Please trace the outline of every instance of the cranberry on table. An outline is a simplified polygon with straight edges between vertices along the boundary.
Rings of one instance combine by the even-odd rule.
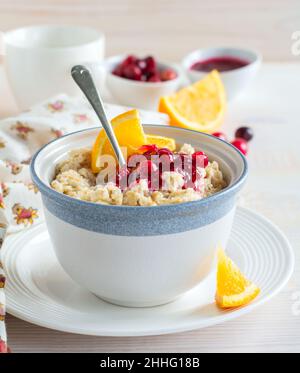
[[[248,145],[246,140],[242,138],[236,138],[230,143],[234,146],[239,150],[245,155],[247,155],[248,151]]]
[[[235,135],[236,138],[241,138],[245,140],[246,141],[251,141],[253,137],[253,131],[250,127],[242,126],[244,127],[240,127],[236,130]]]
[[[227,138],[225,134],[221,132],[214,132],[212,135],[223,140],[227,141]]]

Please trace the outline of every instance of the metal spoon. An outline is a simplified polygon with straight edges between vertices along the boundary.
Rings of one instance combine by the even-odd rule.
[[[80,88],[90,103],[97,115],[104,129],[116,156],[119,162],[120,167],[126,166],[126,162],[124,158],[115,135],[110,123],[107,118],[102,101],[98,93],[91,75],[88,69],[84,66],[80,65],[77,65],[72,68],[71,73],[74,80]]]

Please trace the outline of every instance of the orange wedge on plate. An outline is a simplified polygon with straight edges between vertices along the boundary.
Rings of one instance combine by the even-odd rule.
[[[226,256],[225,252],[221,248],[218,251],[217,278],[217,287],[215,299],[218,306],[222,308],[230,308],[242,306],[247,304],[250,302],[259,294],[260,290],[257,286],[245,277],[237,266],[230,258]]]
[[[180,90],[173,95],[161,97],[159,104],[159,111],[168,114],[170,118],[170,124],[172,125],[203,132],[212,133],[219,129],[223,122],[226,107],[225,90],[219,74],[216,70],[214,70],[203,78],[203,79],[191,85]]]

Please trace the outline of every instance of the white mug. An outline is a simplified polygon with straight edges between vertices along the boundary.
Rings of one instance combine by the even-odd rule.
[[[72,66],[78,64],[82,64],[86,61],[100,61],[104,58],[105,40],[104,34],[94,29],[83,27],[43,25],[44,26],[31,26],[10,31],[4,34],[5,58],[5,65],[9,81],[18,105],[20,109],[25,110],[31,106],[49,97],[59,93],[65,93],[72,96],[79,95],[80,91],[71,77],[70,71]]]

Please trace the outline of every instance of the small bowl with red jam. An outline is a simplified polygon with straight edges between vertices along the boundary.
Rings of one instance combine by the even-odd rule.
[[[156,109],[158,105],[159,97],[170,94],[176,91],[180,82],[180,72],[175,66],[159,62],[152,56],[147,56],[142,58],[134,55],[127,55],[125,56],[116,56],[108,59],[106,65],[107,70],[106,79],[107,87],[112,95],[120,104],[137,107],[144,109]]]
[[[212,48],[200,49],[192,52],[183,59],[182,64],[188,76],[192,82],[198,81],[206,74],[216,69],[220,74],[225,87],[226,94],[228,101],[239,95],[247,86],[255,76],[261,63],[262,58],[259,54],[253,51],[245,49],[226,47],[221,47],[217,48]]]

